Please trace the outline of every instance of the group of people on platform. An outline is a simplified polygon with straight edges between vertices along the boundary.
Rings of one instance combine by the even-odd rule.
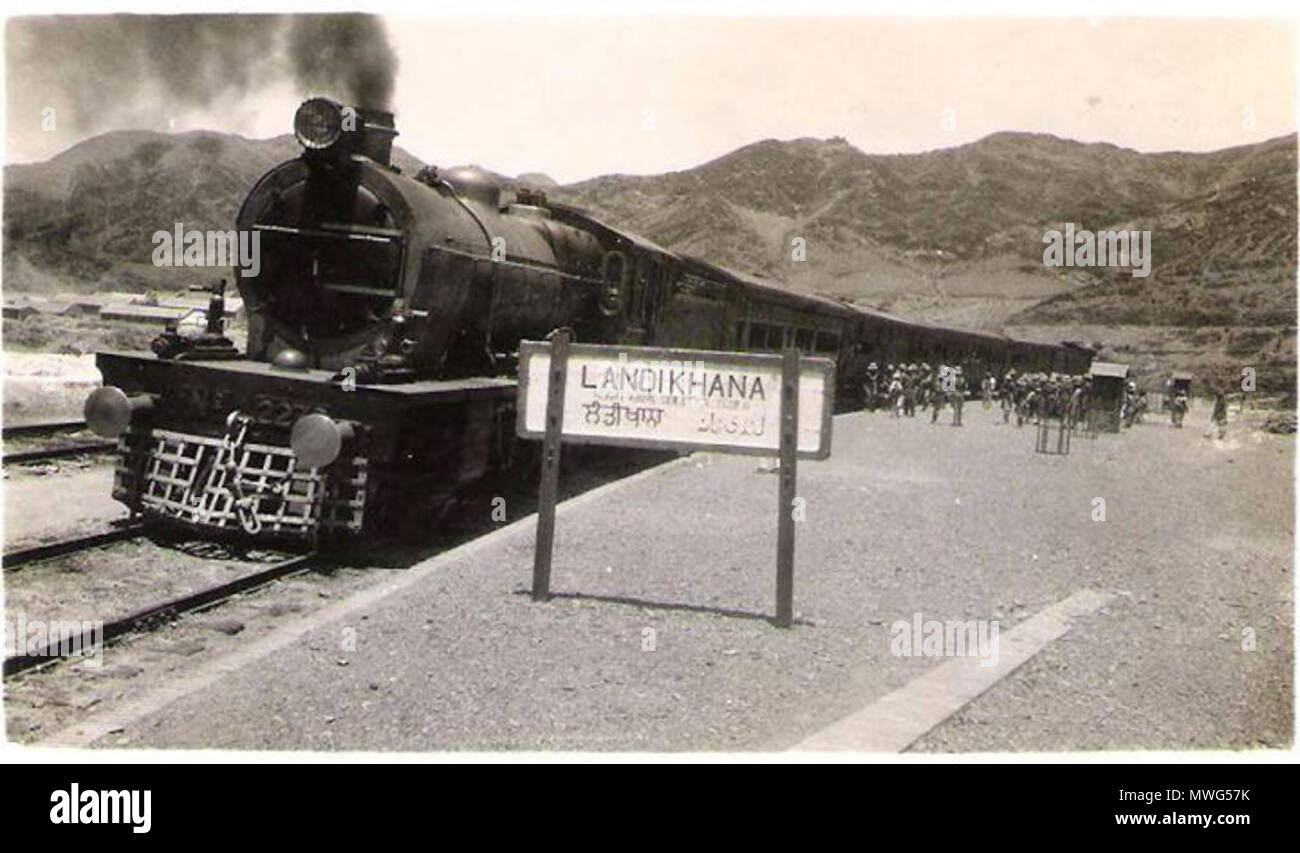
[[[1004,423],[1008,423],[1014,412],[1018,427],[1028,422],[1038,425],[1045,419],[1061,419],[1069,428],[1083,420],[1088,409],[1091,388],[1086,376],[1052,373],[1030,373],[1017,375],[1013,367],[1004,378],[1000,399]]]
[[[978,391],[984,409],[1000,406],[1003,423],[1010,423],[1013,415],[1017,426],[1060,420],[1070,430],[1085,423],[1089,409],[1091,385],[1086,375],[1050,372],[1018,373],[1013,367],[1000,379],[988,372],[980,379]],[[930,423],[936,423],[945,405],[952,406],[952,424],[960,426],[964,403],[974,390],[960,365],[918,363],[886,364],[883,371],[875,361],[868,365],[863,385],[863,396],[868,411],[888,409],[893,417],[915,417],[917,412],[931,409]],[[1147,393],[1129,380],[1120,401],[1120,422],[1125,428],[1141,422],[1149,407]],[[1166,403],[1173,426],[1181,428],[1190,405],[1186,384],[1176,385],[1170,380]],[[1216,392],[1212,422],[1223,438],[1227,421],[1225,398],[1223,392]]]
[[[915,417],[917,410],[924,412],[928,406],[932,411],[931,422],[936,420],[945,403],[953,405],[955,422],[960,422],[960,413],[970,386],[960,366],[940,365],[936,368],[926,363],[893,365],[888,363],[882,372],[877,362],[868,364],[863,386],[863,396],[868,409],[873,410],[888,408],[894,417]]]
[[[917,411],[931,410],[931,423],[936,422],[945,404],[952,407],[954,424],[960,426],[964,402],[972,390],[961,365],[940,365],[933,367],[927,363],[887,364],[882,372],[875,361],[868,365],[863,385],[863,394],[868,410],[889,409],[893,417],[914,417]],[[1065,419],[1070,426],[1081,420],[1087,410],[1089,386],[1084,376],[1053,373],[1019,373],[1013,368],[1000,381],[992,374],[985,374],[979,382],[980,399],[985,410],[1000,404],[1004,423],[1009,423],[1013,413],[1018,427],[1028,423],[1038,424],[1045,418]]]

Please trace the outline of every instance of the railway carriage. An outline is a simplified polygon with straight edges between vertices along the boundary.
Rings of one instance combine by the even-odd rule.
[[[293,123],[303,154],[271,169],[253,186],[238,215],[238,228],[260,239],[261,263],[257,275],[236,278],[248,321],[247,351],[238,353],[215,324],[197,338],[169,330],[154,343],[155,355],[103,353],[96,358],[105,383],[86,400],[86,420],[97,432],[120,439],[114,496],[146,519],[218,536],[227,534],[304,543],[381,532],[405,517],[422,518],[462,488],[514,459],[514,373],[519,342],[568,325],[578,340],[698,349],[776,351],[788,347],[837,360],[841,409],[857,401],[867,362],[964,363],[977,383],[984,370],[1050,370],[1091,353],[914,322],[823,297],[791,293],[766,281],[676,253],[474,167],[404,174],[389,163],[395,128],[391,114],[313,98],[301,105]]]

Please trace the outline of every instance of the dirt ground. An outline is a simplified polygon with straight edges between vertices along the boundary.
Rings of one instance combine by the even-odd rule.
[[[354,590],[400,581],[404,568],[360,569],[338,580],[306,579],[108,650],[102,671],[63,666],[66,676],[32,674],[7,684],[12,738],[38,741],[59,726],[132,701],[283,628],[298,638],[111,732],[100,744],[174,748],[782,750],[931,670],[935,660],[892,653],[890,627],[899,618],[993,619],[1006,631],[1083,588],[1114,599],[912,745],[913,751],[1286,748],[1293,727],[1294,437],[1262,433],[1235,415],[1226,441],[1205,437],[1210,411],[1198,403],[1181,431],[1156,418],[1123,434],[1076,439],[1070,457],[1035,454],[1033,429],[1002,426],[998,414],[967,405],[965,428],[863,413],[836,418],[832,459],[799,465],[799,495],[807,500],[807,519],[798,527],[794,630],[770,626],[775,478],[754,459],[705,454],[559,517],[551,603],[537,606],[527,595],[533,540],[527,527],[442,564],[427,579],[331,621],[320,600],[344,606]],[[356,648],[340,649],[340,628],[356,633]]]

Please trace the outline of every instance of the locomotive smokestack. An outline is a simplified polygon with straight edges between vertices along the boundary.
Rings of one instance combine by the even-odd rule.
[[[357,151],[378,163],[390,166],[392,142],[398,133],[395,128],[394,115],[387,111],[358,107],[357,112],[362,124],[360,128],[361,136]]]

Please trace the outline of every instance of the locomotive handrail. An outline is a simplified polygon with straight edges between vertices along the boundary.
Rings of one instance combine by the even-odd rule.
[[[253,224],[254,230],[336,239],[341,238],[363,240],[387,243],[393,242],[393,237],[400,237],[404,236],[403,232],[386,229],[384,234],[364,233],[360,231],[328,231],[290,226],[272,225],[260,223]]]

